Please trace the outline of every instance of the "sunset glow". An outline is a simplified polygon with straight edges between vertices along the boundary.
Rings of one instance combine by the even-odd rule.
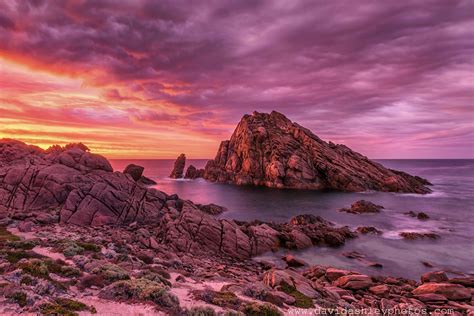
[[[470,141],[474,138],[473,123],[474,43],[473,38],[472,1],[435,1],[431,4],[414,1],[392,2],[380,5],[376,2],[349,3],[338,9],[324,1],[313,7],[310,2],[289,1],[251,2],[229,2],[213,1],[190,5],[176,1],[165,2],[145,1],[7,1],[0,2],[0,138],[14,138],[46,148],[50,145],[83,142],[96,152],[111,158],[174,158],[183,151],[191,158],[213,158],[221,140],[228,139],[241,116],[255,110],[265,112],[278,110],[326,140],[342,143],[372,158],[470,158],[474,156]]]

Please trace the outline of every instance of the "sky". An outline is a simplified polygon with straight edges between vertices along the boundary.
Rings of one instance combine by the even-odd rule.
[[[96,152],[111,158],[174,158],[183,151],[189,158],[213,158],[221,140],[229,139],[238,121],[245,113],[278,111],[311,130],[322,139],[344,144],[371,158],[474,158],[474,1],[443,0],[365,1],[278,1],[240,0],[180,1],[125,0],[121,1],[79,0],[50,1],[36,0],[2,0],[0,4],[0,138],[14,138],[46,148],[53,144],[83,142]]]

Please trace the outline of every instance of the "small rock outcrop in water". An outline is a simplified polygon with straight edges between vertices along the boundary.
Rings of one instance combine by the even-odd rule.
[[[358,201],[353,203],[350,208],[344,208],[340,209],[341,212],[345,212],[353,214],[372,213],[379,213],[384,207],[380,205],[375,204],[369,201],[364,200],[360,200]]]
[[[399,235],[403,238],[407,240],[427,239],[437,239],[441,237],[438,234],[432,233],[411,232],[410,232],[401,232]]]
[[[135,181],[139,181],[141,183],[145,185],[153,185],[157,184],[155,181],[144,176],[143,177],[144,167],[137,165],[133,164],[129,164],[124,170],[123,173],[125,174],[129,174]]]
[[[187,179],[191,179],[202,178],[204,174],[204,169],[197,169],[194,165],[190,165],[187,169],[184,177]]]
[[[388,169],[343,145],[324,142],[309,130],[291,121],[280,113],[274,111],[269,114],[255,112],[251,115],[245,115],[236,128],[230,139],[221,143],[215,159],[208,162],[205,168],[204,178],[211,181],[241,185],[253,185],[280,188],[313,189],[331,189],[345,191],[364,191],[369,190],[414,193],[429,193],[430,189],[425,186],[430,184],[427,180],[399,171]]]
[[[422,212],[417,213],[413,211],[410,211],[403,214],[413,217],[415,217],[420,220],[428,220],[430,218],[426,213]]]
[[[174,163],[174,166],[172,171],[170,175],[170,178],[178,179],[183,178],[183,174],[185,166],[186,161],[186,157],[185,154],[182,153],[176,160]]]

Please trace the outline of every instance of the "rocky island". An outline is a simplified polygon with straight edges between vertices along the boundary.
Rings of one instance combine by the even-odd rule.
[[[255,112],[251,115],[245,115],[237,126],[230,139],[221,143],[215,158],[207,163],[203,172],[203,178],[215,182],[283,188],[350,191],[355,192],[367,190],[424,194],[431,192],[428,181],[417,176],[413,176],[401,171],[389,169],[375,162],[343,145],[339,145],[324,141],[307,129],[291,121],[280,113],[274,111],[269,114]]]
[[[348,309],[394,311],[423,309],[429,311],[446,308],[460,315],[472,310],[473,277],[467,276],[450,277],[443,272],[425,274],[420,282],[400,278],[362,274],[356,271],[338,269],[326,266],[310,266],[294,257],[285,255],[286,269],[267,262],[251,260],[256,255],[279,249],[301,249],[314,246],[338,247],[359,235],[347,227],[339,227],[320,217],[312,215],[299,215],[284,223],[236,221],[214,217],[223,210],[217,206],[197,204],[146,186],[141,180],[144,170],[137,165],[126,168],[124,173],[114,171],[106,158],[92,153],[83,143],[52,147],[46,150],[17,141],[4,139],[0,141],[0,313],[9,315],[30,313],[75,315],[118,311],[129,314],[172,315],[282,315],[293,310],[310,308],[322,311],[342,312]],[[376,269],[381,265],[370,263]]]

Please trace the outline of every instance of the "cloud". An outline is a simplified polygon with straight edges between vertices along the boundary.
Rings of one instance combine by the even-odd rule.
[[[474,61],[473,18],[474,4],[470,0],[381,2],[369,1],[211,1],[190,3],[186,1],[85,1],[10,1],[0,4],[0,55],[9,60],[28,66],[35,71],[45,71],[82,80],[82,89],[100,88],[91,101],[109,113],[115,110],[126,116],[122,124],[144,125],[164,129],[166,123],[173,122],[173,130],[189,131],[215,140],[216,148],[220,138],[226,138],[242,115],[256,110],[265,111],[278,110],[311,129],[323,138],[350,145],[371,157],[393,157],[445,156],[453,125],[463,131],[456,136],[456,143],[471,145]],[[116,118],[97,114],[102,110],[96,109],[92,116],[104,125]],[[91,104],[76,103],[77,111],[87,117]],[[472,156],[472,151],[450,151],[452,156]],[[35,100],[35,107],[48,107],[40,100]],[[430,151],[417,151],[417,147],[431,147]],[[396,153],[388,144],[398,143]],[[54,89],[64,89],[55,82]]]

